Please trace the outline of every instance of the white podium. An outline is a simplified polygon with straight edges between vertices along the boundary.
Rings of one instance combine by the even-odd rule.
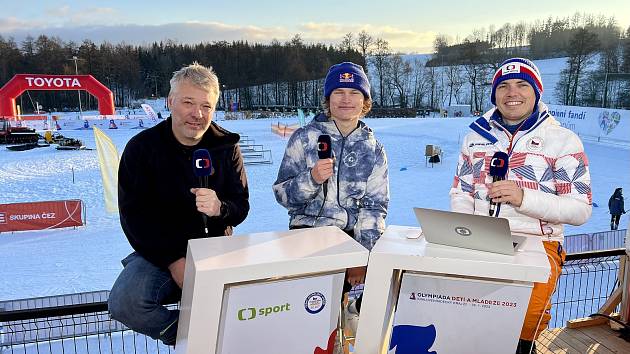
[[[493,353],[502,354],[515,352],[533,282],[546,282],[551,271],[541,240],[522,237],[515,255],[511,256],[433,244],[428,244],[417,227],[389,226],[371,251],[355,345],[355,354],[407,353]]]
[[[277,353],[284,352],[312,354],[320,352],[316,347],[326,350],[337,323],[342,293],[345,268],[366,266],[369,252],[360,244],[336,227],[318,228],[191,240],[188,245],[184,285],[182,296],[176,350],[178,354],[208,354]]]

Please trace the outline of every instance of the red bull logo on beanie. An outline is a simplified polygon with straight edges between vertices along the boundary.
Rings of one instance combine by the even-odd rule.
[[[354,77],[352,73],[341,73],[340,76],[339,82],[342,83],[353,83],[354,81]]]

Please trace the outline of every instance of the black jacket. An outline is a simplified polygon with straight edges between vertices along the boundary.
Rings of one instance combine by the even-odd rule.
[[[240,136],[220,127],[213,122],[199,144],[193,147],[184,146],[177,141],[172,131],[171,124],[172,120],[169,118],[154,127],[137,134],[127,144],[121,158],[118,175],[118,200],[121,226],[132,247],[147,260],[160,267],[166,268],[169,264],[186,255],[188,240],[205,237],[202,217],[195,204],[195,196],[190,192],[190,188],[199,187],[199,180],[193,173],[192,155],[194,150],[204,148],[210,152],[212,162],[213,174],[209,178],[209,188],[214,190],[224,206],[220,216],[208,218],[209,236],[232,235],[232,227],[242,222],[247,216],[249,209],[247,181],[243,164],[243,160],[238,143]]]
[[[625,214],[624,199],[622,195],[622,189],[620,188],[616,188],[616,189],[611,197],[610,197],[608,205],[609,207],[609,211],[611,215],[618,215]]]

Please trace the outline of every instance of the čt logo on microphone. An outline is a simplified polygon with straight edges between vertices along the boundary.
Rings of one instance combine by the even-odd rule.
[[[323,134],[318,137],[317,144],[317,154],[319,159],[328,159],[332,157],[332,141],[330,135],[324,134]]]
[[[490,166],[494,167],[501,168],[505,166],[505,161],[503,158],[499,158],[493,157],[490,162]]]
[[[195,167],[201,169],[205,169],[210,168],[211,164],[210,159],[206,158],[199,158],[195,160]]]

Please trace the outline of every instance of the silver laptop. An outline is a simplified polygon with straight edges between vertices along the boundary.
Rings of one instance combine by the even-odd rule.
[[[514,251],[517,246],[513,241],[507,219],[479,215],[475,215],[420,208],[414,208],[415,214],[427,242],[432,243],[509,255],[514,255]]]

